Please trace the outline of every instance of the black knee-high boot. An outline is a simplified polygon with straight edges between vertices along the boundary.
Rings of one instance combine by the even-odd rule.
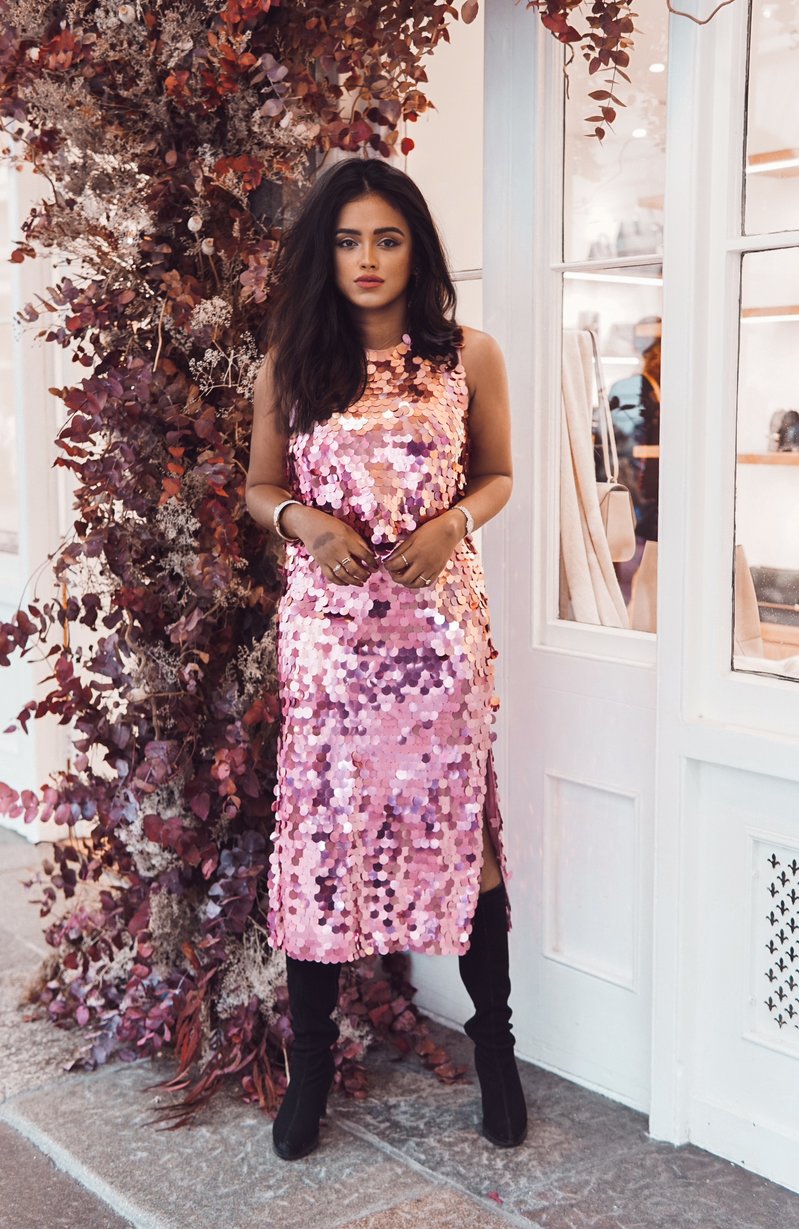
[[[286,956],[288,991],[294,1037],[290,1063],[290,1078],[284,1098],[273,1125],[273,1148],[281,1158],[289,1160],[305,1156],[319,1145],[319,1120],[326,1113],[327,1098],[336,1071],[331,1048],[340,1035],[339,1026],[330,1018],[338,1001],[340,964],[301,960]]]
[[[509,960],[505,884],[501,882],[496,887],[480,894],[474,917],[469,950],[459,958],[460,975],[475,1007],[475,1013],[464,1025],[466,1033],[475,1043],[475,1065],[481,1087],[483,1116],[482,1134],[497,1146],[510,1147],[523,1143],[527,1132],[527,1109],[514,1053],[515,1039],[510,1027],[511,1009],[508,1001],[510,993]]]

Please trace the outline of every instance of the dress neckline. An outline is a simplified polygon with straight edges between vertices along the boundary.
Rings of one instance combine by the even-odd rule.
[[[406,352],[410,347],[411,339],[409,333],[404,333],[400,341],[391,347],[379,349],[373,349],[365,348],[365,353],[368,360],[377,359],[394,356],[397,352]]]

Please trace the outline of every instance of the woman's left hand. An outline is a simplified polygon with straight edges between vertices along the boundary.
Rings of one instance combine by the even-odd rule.
[[[398,583],[410,588],[420,588],[434,584],[457,544],[465,535],[465,523],[463,515],[456,510],[451,509],[437,517],[420,525],[406,538],[397,544],[383,562],[391,577]]]

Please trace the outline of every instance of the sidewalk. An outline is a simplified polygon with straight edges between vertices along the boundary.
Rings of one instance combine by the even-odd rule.
[[[73,1053],[73,1037],[42,1021],[24,1023],[16,1004],[45,950],[37,909],[28,903],[20,880],[49,850],[0,829],[0,1150],[0,1229],[424,1229],[500,1229],[508,1225],[560,1229],[799,1229],[799,1196],[692,1146],[677,1148],[647,1139],[646,1117],[530,1064],[522,1064],[530,1114],[529,1136],[523,1147],[503,1151],[478,1135],[479,1093],[476,1082],[444,1088],[414,1058],[397,1063],[385,1052],[369,1054],[372,1094],[361,1103],[333,1095],[319,1150],[298,1162],[284,1163],[271,1152],[271,1120],[230,1093],[219,1094],[194,1127],[169,1133],[147,1124],[160,1095],[149,1088],[172,1070],[171,1062],[113,1064],[95,1073],[65,1073],[60,1067]],[[459,1060],[471,1062],[471,1044],[463,1035],[435,1026]]]

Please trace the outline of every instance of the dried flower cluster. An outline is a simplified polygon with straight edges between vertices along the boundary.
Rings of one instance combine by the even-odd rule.
[[[175,1087],[189,1090],[170,1112],[179,1123],[206,1102],[226,1072],[239,1078],[245,1098],[272,1111],[284,1089],[291,1038],[282,957],[267,948],[263,928],[277,724],[273,616],[280,585],[272,549],[245,511],[244,488],[253,383],[260,361],[259,338],[280,230],[330,149],[389,157],[413,144],[401,131],[426,108],[424,61],[459,14],[454,5],[432,0],[317,5],[298,0],[135,0],[0,0],[0,113],[11,157],[40,171],[43,198],[29,216],[11,258],[18,263],[50,252],[60,273],[47,295],[20,313],[42,338],[69,351],[81,375],[57,393],[67,410],[57,460],[75,476],[75,526],[55,557],[56,592],[52,600],[28,605],[0,629],[0,661],[42,650],[51,664],[49,688],[20,712],[19,723],[53,712],[73,730],[75,755],[68,769],[37,792],[0,786],[0,805],[13,816],[53,818],[66,833],[37,882],[52,952],[37,1000],[60,1027],[82,1028],[77,1067],[167,1053],[179,1059]],[[461,1074],[425,1034],[400,956],[376,968],[368,961],[346,969],[340,1003],[339,1081],[352,1095],[364,1095],[362,1052],[376,1035],[419,1052],[444,1081]],[[73,828],[87,820],[91,835],[78,840]]]

